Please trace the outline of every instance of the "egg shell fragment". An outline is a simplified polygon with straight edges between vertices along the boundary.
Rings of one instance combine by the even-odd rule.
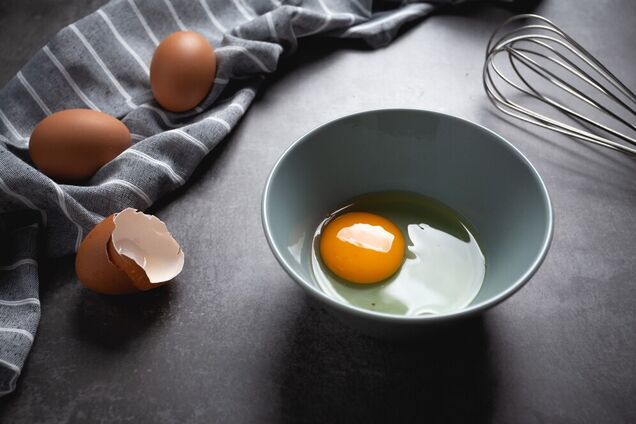
[[[212,87],[216,73],[216,56],[213,48],[206,38],[198,33],[190,31],[181,31],[173,33],[160,42],[156,49],[151,62],[150,73],[150,83],[154,98],[166,110],[174,112],[182,112],[194,108],[204,99]]]
[[[131,259],[122,255],[118,254],[112,243],[112,239],[109,239],[107,246],[107,250],[110,258],[115,265],[126,274],[129,279],[131,284],[138,290],[144,291],[153,288],[150,284],[147,276],[144,270]]]
[[[65,181],[75,181],[88,179],[103,166],[131,146],[131,138],[129,130],[122,122],[108,114],[88,109],[69,109],[52,114],[38,123],[32,133],[29,144],[29,154],[34,164],[41,172],[54,179]]]
[[[111,236],[112,247],[121,258],[116,263],[130,278],[135,286],[142,291],[157,287],[170,281],[182,271],[184,264],[184,254],[176,240],[171,236],[165,224],[154,216],[148,215],[131,208],[127,208],[115,216],[114,221],[115,227]]]
[[[114,219],[114,214],[103,220],[92,229],[80,245],[76,256],[75,267],[78,278],[84,286],[93,291],[104,294],[113,295],[117,295],[135,293],[139,291],[133,284],[129,276],[110,260],[107,249],[108,244],[112,233],[115,228]]]

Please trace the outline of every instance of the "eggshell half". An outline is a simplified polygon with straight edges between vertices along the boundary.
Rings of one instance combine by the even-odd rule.
[[[112,232],[115,228],[114,219],[114,214],[103,220],[92,229],[80,245],[76,256],[75,267],[77,275],[81,283],[90,290],[103,294],[116,295],[134,293],[139,291],[125,272],[124,272],[110,260],[107,248]]]
[[[143,213],[131,208],[127,208],[117,214],[111,215],[95,226],[83,241],[78,250],[75,263],[77,276],[84,286],[98,293],[117,295],[149,290],[166,284],[180,273],[184,265],[184,254],[176,240],[170,235],[165,224],[157,218]]]
[[[127,208],[115,216],[114,221],[115,227],[112,233],[109,248],[114,252],[110,254],[116,265],[126,273],[136,287],[140,290],[148,290],[162,285],[170,281],[182,271],[184,264],[184,254],[176,240],[171,236],[165,224],[160,220],[152,215],[148,215],[131,208]]]
[[[193,108],[205,98],[213,84],[216,72],[216,57],[213,48],[205,37],[198,33],[190,31],[182,31],[173,33],[160,42],[156,49],[151,62],[150,73],[150,82],[153,95],[157,102],[167,110],[175,112],[182,112]]]

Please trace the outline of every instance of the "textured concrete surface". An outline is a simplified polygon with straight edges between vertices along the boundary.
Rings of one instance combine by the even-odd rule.
[[[71,258],[41,267],[42,323],[16,393],[0,400],[0,423],[88,422],[232,422],[363,422],[628,423],[636,421],[636,238],[636,161],[501,118],[485,99],[480,79],[485,44],[493,28],[510,14],[498,8],[472,8],[460,14],[434,16],[404,32],[392,45],[375,52],[333,42],[308,41],[280,67],[235,132],[199,169],[192,183],[155,209],[185,248],[187,267],[174,285],[132,299],[109,299],[86,292],[75,281]],[[271,165],[290,143],[317,125],[349,113],[381,107],[414,107],[446,112],[478,122],[500,133],[523,151],[541,172],[552,195],[556,216],[554,241],[546,262],[529,284],[512,298],[480,317],[434,333],[416,345],[391,344],[369,339],[344,327],[313,305],[278,266],[268,248],[260,226],[260,194]],[[636,87],[634,50],[636,6],[631,0],[609,2],[546,0],[536,10],[555,20],[599,57],[631,87]],[[101,2],[0,2],[0,80],[4,81],[60,27],[96,7]]]

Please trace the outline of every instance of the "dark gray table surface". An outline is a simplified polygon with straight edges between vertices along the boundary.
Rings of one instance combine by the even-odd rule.
[[[480,80],[485,44],[491,31],[511,13],[495,7],[472,7],[454,15],[436,15],[407,30],[391,45],[376,52],[337,42],[308,41],[280,66],[236,130],[199,168],[192,183],[154,209],[186,251],[187,265],[175,284],[132,299],[109,299],[88,292],[76,283],[72,257],[41,266],[42,319],[34,345],[15,393],[0,400],[0,423],[77,422],[367,422],[636,423],[636,161],[507,120],[496,114],[484,95]],[[266,176],[280,154],[297,138],[318,125],[352,112],[385,107],[423,108],[449,113],[480,123],[503,135],[524,152],[544,177],[555,207],[555,233],[551,251],[539,272],[517,295],[480,317],[434,332],[419,344],[400,345],[370,339],[342,326],[309,300],[277,264],[266,243],[260,224],[260,196]],[[546,0],[536,10],[564,27],[632,87],[636,87],[636,1]],[[103,1],[5,1],[0,2],[0,84],[4,82],[60,28],[98,7]]]

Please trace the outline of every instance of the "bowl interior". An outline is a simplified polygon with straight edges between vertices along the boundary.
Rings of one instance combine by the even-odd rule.
[[[496,303],[519,288],[538,267],[547,250],[552,230],[551,206],[545,186],[532,166],[515,148],[494,133],[467,121],[437,113],[415,110],[380,110],[353,115],[331,122],[311,132],[292,146],[277,163],[266,186],[263,202],[263,219],[267,237],[278,260],[296,280],[318,296],[323,296],[313,277],[310,257],[312,236],[324,216],[352,198],[362,194],[381,191],[410,191],[433,197],[457,211],[471,223],[486,259],[486,276],[481,290],[467,310]]]

